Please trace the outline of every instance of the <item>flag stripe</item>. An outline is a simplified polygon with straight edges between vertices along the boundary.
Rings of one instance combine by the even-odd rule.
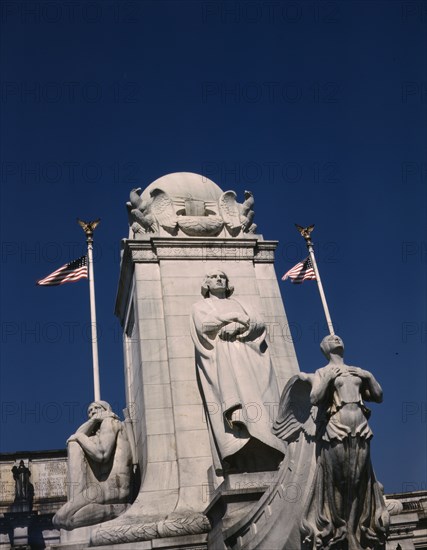
[[[44,278],[40,280],[38,280],[36,284],[40,286],[57,286],[67,282],[74,282],[84,278],[88,278],[87,257],[83,255],[82,257],[67,264],[66,264]]]
[[[282,278],[282,280],[290,279],[292,283],[296,284],[300,284],[307,280],[316,280],[316,276],[310,257],[307,257],[306,259],[300,262],[290,269]]]

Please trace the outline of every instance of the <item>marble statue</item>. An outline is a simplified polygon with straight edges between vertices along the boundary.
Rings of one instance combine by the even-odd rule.
[[[104,401],[95,401],[88,408],[88,420],[67,440],[68,454],[68,484],[69,496],[68,501],[56,514],[53,519],[54,526],[68,530],[105,521],[118,516],[125,509],[130,500],[131,490],[132,464],[132,450],[125,425],[112,410],[110,405]]]
[[[12,471],[13,477],[15,481],[15,502],[24,502],[29,503],[32,498],[32,485],[30,482],[31,471],[24,464],[24,460],[21,460],[18,467],[13,465]]]
[[[154,188],[150,190],[148,197],[143,198],[141,188],[131,189],[130,199],[126,204],[128,212],[129,223],[134,235],[152,233],[158,233],[162,227],[169,235],[176,236],[179,231],[189,236],[218,236],[225,226],[227,236],[235,237],[243,233],[254,233],[257,226],[252,223],[254,216],[253,206],[254,200],[251,192],[245,190],[245,199],[242,204],[237,203],[235,191],[227,191],[221,194],[217,201],[206,201],[189,196],[184,198],[175,196],[171,197],[169,193],[160,188]]]
[[[230,297],[234,291],[225,272],[214,270],[205,276],[202,286],[203,300],[195,303],[192,310],[192,337],[195,345],[197,372],[211,434],[215,468],[218,474],[227,473],[276,469],[284,454],[284,444],[271,433],[272,419],[270,413],[279,400],[278,388],[266,340],[266,327],[259,314],[250,306]]]
[[[131,225],[135,224],[134,232],[138,232],[138,225],[142,228],[143,232],[150,233],[156,233],[161,225],[168,231],[173,234],[176,228],[177,222],[176,216],[171,199],[167,193],[160,189],[154,189],[150,194],[150,199],[145,201],[140,197],[141,188],[136,189],[132,189],[130,193],[130,200],[127,204],[129,219]]]
[[[381,547],[384,543],[389,523],[389,517],[383,497],[381,484],[375,478],[370,459],[370,440],[373,434],[368,424],[369,412],[363,401],[382,402],[382,389],[372,374],[360,368],[346,365],[343,358],[344,346],[340,337],[333,335],[322,339],[321,348],[329,363],[312,374],[301,373],[291,378],[284,390],[273,432],[279,437],[289,443],[296,440],[303,432],[307,445],[316,446],[313,458],[316,462],[314,479],[306,501],[303,507],[300,528],[302,547],[315,549],[346,548],[350,550],[372,549]]]
[[[254,216],[254,212],[252,209],[254,202],[253,194],[249,191],[245,191],[245,199],[244,203],[240,204],[236,201],[236,193],[233,191],[227,191],[222,194],[218,202],[219,206],[219,210],[225,225],[231,235],[235,236],[239,235],[241,231],[253,233],[256,229],[256,225],[252,223]]]

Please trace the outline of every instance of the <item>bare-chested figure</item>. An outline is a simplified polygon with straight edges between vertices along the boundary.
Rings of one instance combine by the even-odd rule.
[[[349,435],[353,437],[357,435],[363,438],[368,439],[372,437],[372,433],[368,425],[369,412],[363,404],[363,399],[367,401],[374,401],[380,403],[382,399],[382,389],[371,373],[356,367],[346,365],[343,360],[344,344],[339,336],[334,335],[324,338],[321,344],[321,348],[329,363],[326,367],[317,370],[314,376],[311,394],[310,396],[312,404],[317,405],[322,404],[326,398],[329,418],[323,439],[329,441],[336,439],[341,440]]]
[[[125,426],[113,412],[110,405],[104,401],[92,402],[88,409],[88,420],[67,440],[68,450],[68,501],[56,514],[53,519],[54,526],[69,530],[82,526],[91,525],[117,517],[125,508],[130,499],[131,489],[132,459],[131,449]]]
[[[343,548],[344,541],[348,550],[359,550],[363,548],[375,548],[383,543],[388,523],[388,517],[379,483],[375,479],[370,460],[370,440],[373,434],[368,424],[369,412],[362,400],[382,402],[382,389],[372,374],[360,368],[346,365],[343,358],[344,346],[340,337],[333,335],[322,339],[321,348],[329,363],[323,368],[317,370],[312,378],[311,403],[318,407],[317,420],[318,455],[316,475],[312,493],[302,523],[305,543],[312,548]]]

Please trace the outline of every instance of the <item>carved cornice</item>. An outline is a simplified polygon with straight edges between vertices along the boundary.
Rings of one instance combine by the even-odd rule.
[[[175,259],[208,261],[209,260],[231,260],[235,261],[244,260],[252,260],[254,257],[254,252],[257,242],[253,239],[239,240],[208,238],[198,238],[192,239],[190,243],[188,239],[160,239],[153,238],[153,245],[159,260]]]
[[[390,526],[390,531],[388,536],[388,540],[392,540],[412,537],[414,536],[414,532],[417,528],[417,523],[409,523],[407,524],[402,524]]]
[[[204,261],[250,261],[254,263],[274,263],[274,255],[277,245],[277,241],[265,241],[257,236],[250,236],[242,238],[195,237],[191,238],[151,236],[136,240],[131,239],[123,241],[123,250],[120,271],[119,287],[116,300],[115,313],[123,323],[133,275],[135,263],[158,263],[163,260]]]
[[[274,263],[275,255],[275,251],[277,247],[278,241],[259,241],[255,250],[254,263]]]
[[[201,238],[172,238],[152,237],[146,240],[125,240],[122,266],[130,261],[134,263],[158,262],[163,259],[177,259],[191,260],[209,259],[217,260],[226,259],[240,260],[253,260],[257,262],[273,262],[277,241],[265,241],[254,238],[241,239]]]

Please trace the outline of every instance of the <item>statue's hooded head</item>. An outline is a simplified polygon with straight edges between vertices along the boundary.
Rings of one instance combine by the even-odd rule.
[[[91,403],[88,408],[87,413],[89,418],[97,417],[98,416],[103,418],[107,416],[111,417],[118,418],[112,410],[111,405],[105,401],[99,400]]]
[[[320,345],[321,351],[329,361],[331,353],[336,353],[342,357],[344,353],[344,344],[341,338],[337,335],[328,335],[321,341]]]
[[[205,275],[205,277],[202,283],[201,293],[204,298],[208,298],[210,295],[210,289],[211,279],[213,276],[221,274],[225,278],[226,282],[226,290],[225,294],[227,298],[232,295],[234,291],[234,287],[230,284],[228,276],[223,271],[218,269],[214,269]]]

